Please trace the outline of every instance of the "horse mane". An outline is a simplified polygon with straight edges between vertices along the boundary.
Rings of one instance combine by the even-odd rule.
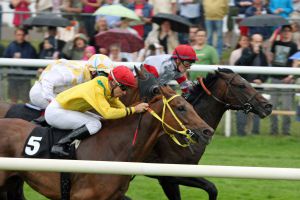
[[[231,69],[225,68],[217,68],[219,69],[215,70],[215,73],[208,73],[206,77],[203,79],[203,83],[204,83],[206,87],[208,87],[212,85],[216,82],[220,75],[219,72],[229,74],[234,73]],[[192,91],[191,89],[190,98],[193,99],[194,99],[200,95],[202,96],[205,92],[203,88],[199,82],[197,80],[197,82],[194,87]]]
[[[160,90],[161,89],[164,93],[171,95],[175,95],[176,93],[171,87],[166,85],[167,86],[161,86]],[[163,95],[161,94],[162,95],[158,95],[153,98],[149,101],[149,104],[154,103],[162,98]]]

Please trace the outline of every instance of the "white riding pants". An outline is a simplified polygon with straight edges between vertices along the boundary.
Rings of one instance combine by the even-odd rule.
[[[97,115],[86,112],[84,113],[76,111],[69,110],[63,109],[55,99],[51,101],[51,102],[48,106],[45,111],[45,118],[48,124],[56,128],[61,129],[71,129],[73,130],[78,128],[84,125],[86,126],[90,134],[92,135],[96,133],[101,129],[102,125],[99,119],[100,119]]]
[[[31,89],[29,93],[29,97],[32,104],[40,108],[45,109],[49,105],[49,101],[45,99],[42,93],[42,87],[41,85],[37,80]]]

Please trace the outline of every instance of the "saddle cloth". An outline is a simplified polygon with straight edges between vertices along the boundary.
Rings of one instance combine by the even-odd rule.
[[[23,150],[23,156],[26,158],[49,158],[47,159],[56,158],[62,158],[56,156],[51,153],[51,149],[53,145],[57,143],[61,138],[68,134],[71,130],[62,130],[51,127],[43,127],[37,126],[37,127],[33,129],[26,141]],[[70,154],[71,156],[67,159],[75,159],[75,146],[71,145],[70,150]]]
[[[27,121],[31,121],[39,117],[43,114],[43,110],[33,106],[29,104],[15,104],[14,106],[13,104],[6,114],[5,118],[19,118]]]

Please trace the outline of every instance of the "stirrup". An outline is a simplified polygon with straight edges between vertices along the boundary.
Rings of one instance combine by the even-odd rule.
[[[53,147],[52,145],[51,152],[51,153],[61,157],[66,157],[70,156],[69,152],[66,152],[64,146],[60,145],[54,145]]]

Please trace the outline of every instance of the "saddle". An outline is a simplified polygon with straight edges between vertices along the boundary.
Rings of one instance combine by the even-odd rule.
[[[22,119],[27,121],[31,121],[43,115],[44,111],[44,110],[37,107],[33,105],[27,103],[25,104],[16,104],[12,105],[10,109],[8,111],[5,116],[5,118],[17,118]]]

